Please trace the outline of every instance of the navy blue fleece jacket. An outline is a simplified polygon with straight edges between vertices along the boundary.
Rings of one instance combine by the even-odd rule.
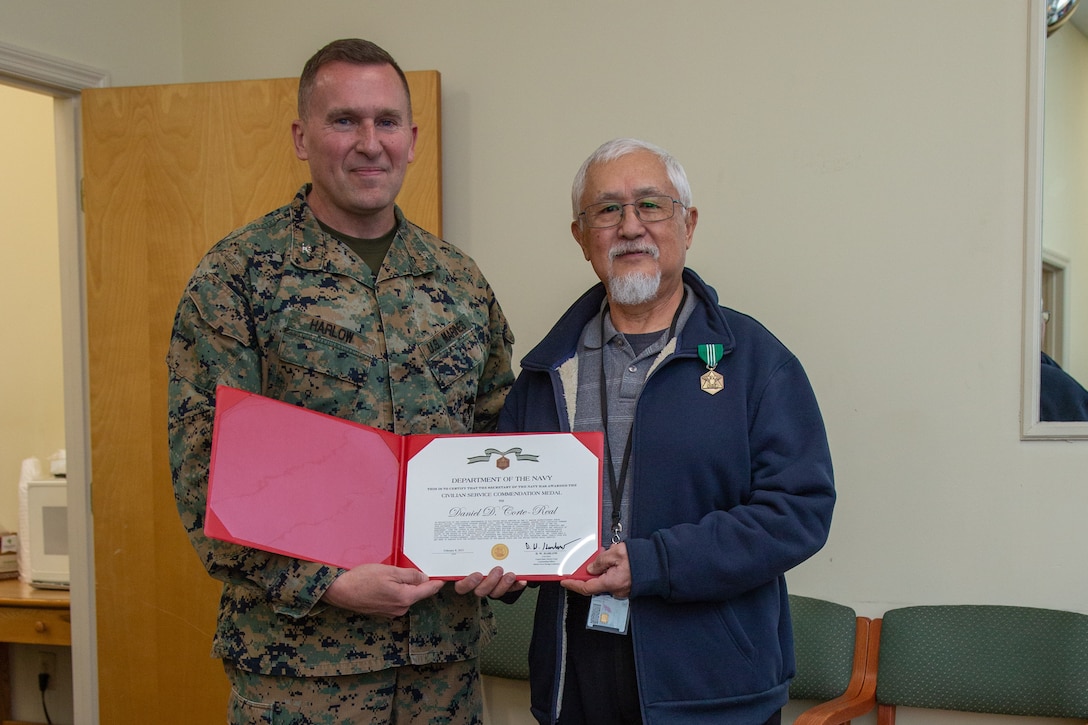
[[[626,541],[632,573],[631,630],[643,716],[647,725],[714,723],[718,725],[762,723],[787,701],[789,679],[794,675],[793,645],[784,573],[814,555],[827,540],[835,498],[831,460],[822,418],[812,388],[798,359],[755,319],[718,305],[717,293],[688,268],[683,279],[695,296],[696,308],[675,339],[666,345],[648,378],[638,402],[633,432],[631,527]],[[500,432],[570,431],[577,377],[577,345],[582,328],[598,312],[605,293],[599,284],[582,296],[522,363],[522,370],[500,416]],[[562,702],[565,598],[557,584],[541,585],[530,657],[533,714],[542,723],[553,723]],[[712,396],[700,389],[699,378],[707,369],[696,350],[701,343],[720,343],[725,351],[716,369],[724,378],[724,390]]]

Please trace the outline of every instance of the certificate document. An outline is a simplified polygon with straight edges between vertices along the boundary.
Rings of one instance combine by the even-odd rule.
[[[406,472],[403,553],[419,569],[434,576],[490,570],[496,564],[523,577],[570,578],[597,553],[600,522],[600,456],[587,446],[587,440],[571,434],[521,434],[506,436],[452,436],[432,438],[408,459]],[[409,449],[422,441],[409,441]]]
[[[455,579],[498,566],[530,581],[588,577],[586,567],[599,549],[603,436],[599,433],[552,433],[402,436],[221,385],[218,389],[205,526],[207,536],[289,556],[348,568],[369,562],[417,568],[432,578]]]

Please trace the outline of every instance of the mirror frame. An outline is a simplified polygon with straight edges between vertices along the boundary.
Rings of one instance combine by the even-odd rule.
[[[1047,32],[1046,0],[1030,0],[1027,92],[1025,216],[1023,267],[1023,335],[1022,339],[1021,440],[1088,440],[1088,423],[1039,421],[1039,413],[1042,294],[1042,225],[1045,82],[1045,47]]]

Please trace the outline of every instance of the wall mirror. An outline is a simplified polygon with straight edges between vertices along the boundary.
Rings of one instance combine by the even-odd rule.
[[[1088,380],[1088,36],[1088,13],[1078,0],[1032,0],[1029,39],[1027,191],[1024,268],[1024,299],[1021,427],[1023,439],[1088,439],[1088,422],[1040,419],[1040,397],[1048,375],[1040,375],[1041,361],[1049,356],[1084,386]]]

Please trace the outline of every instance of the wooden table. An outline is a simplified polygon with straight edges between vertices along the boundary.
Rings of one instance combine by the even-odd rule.
[[[0,583],[0,721],[11,717],[11,691],[8,643],[71,646],[70,592],[63,590],[37,589],[17,579],[2,579]]]

